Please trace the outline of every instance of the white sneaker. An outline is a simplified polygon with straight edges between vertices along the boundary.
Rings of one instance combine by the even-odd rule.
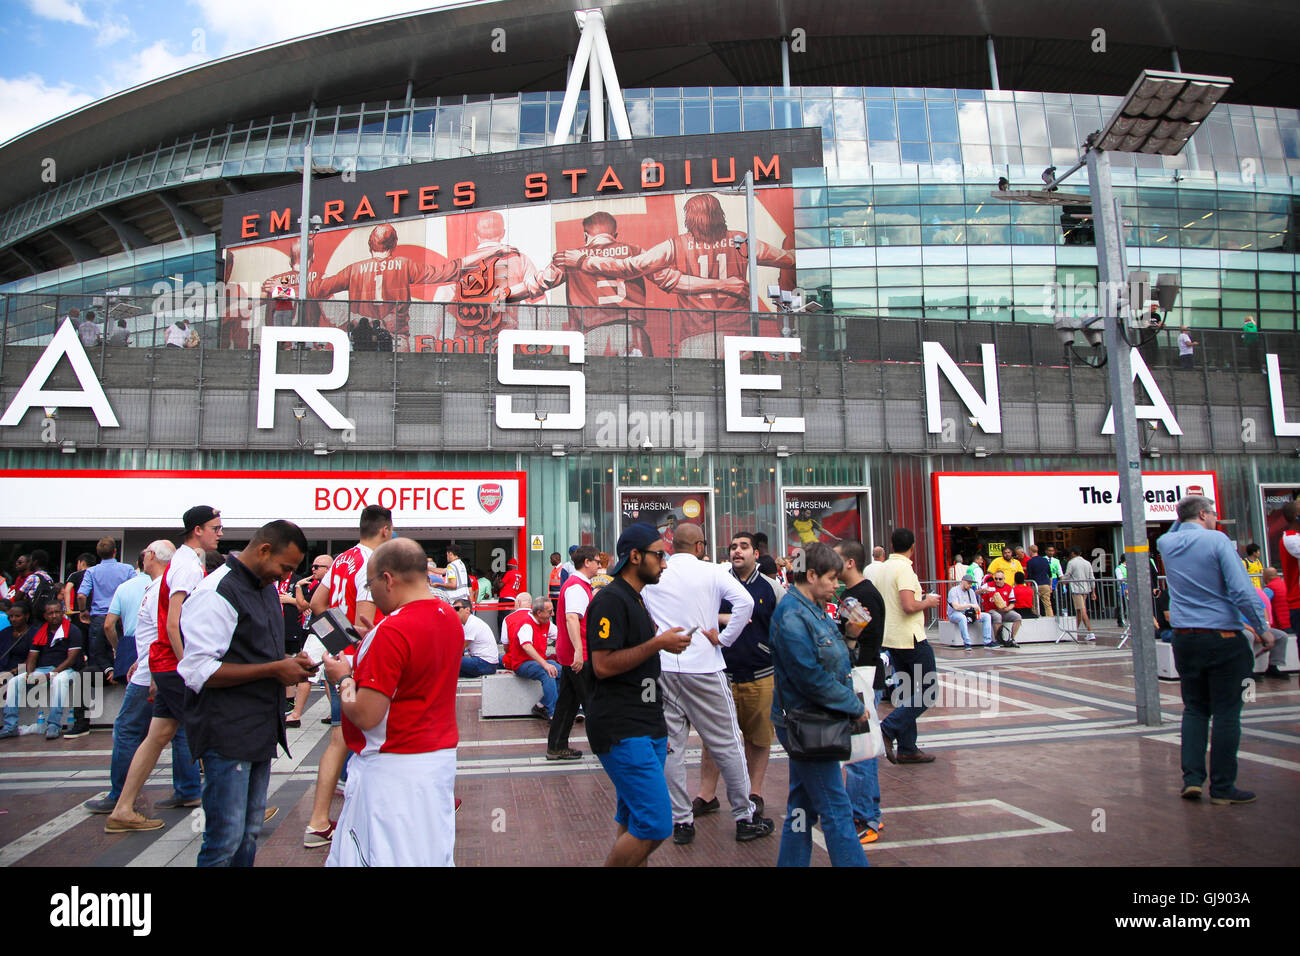
[[[1085,640],[1089,642],[1095,642],[1096,638],[1094,633],[1090,632],[1086,634]]]

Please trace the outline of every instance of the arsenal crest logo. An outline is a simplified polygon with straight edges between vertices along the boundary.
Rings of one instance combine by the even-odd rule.
[[[499,483],[481,484],[478,488],[478,501],[485,511],[490,514],[498,508],[503,498],[503,486]]]

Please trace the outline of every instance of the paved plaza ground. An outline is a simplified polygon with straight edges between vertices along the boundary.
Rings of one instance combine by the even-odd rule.
[[[1255,805],[1221,807],[1179,800],[1179,686],[1161,682],[1164,726],[1152,729],[1134,722],[1131,652],[1110,647],[1051,645],[1003,651],[936,649],[946,698],[921,721],[920,745],[938,758],[932,765],[880,767],[885,825],[881,840],[867,849],[871,866],[1280,866],[1300,861],[1300,695],[1296,681],[1260,680],[1243,714],[1239,785],[1260,795]],[[588,866],[602,861],[614,837],[612,785],[590,753],[577,763],[545,761],[545,724],[534,719],[480,720],[478,681],[460,681],[457,705],[460,732],[456,861],[458,866]],[[35,735],[0,742],[0,866],[193,866],[201,839],[191,811],[158,811],[168,824],[159,832],[105,835],[103,819],[82,809],[81,802],[107,790],[111,732],[105,728],[79,740],[48,743]],[[280,807],[259,844],[258,867],[321,867],[328,850],[302,848],[318,761],[327,740],[327,702],[317,693],[300,729],[290,731],[291,758],[282,756],[273,766],[269,803]],[[774,866],[780,836],[737,845],[728,813],[700,818],[693,846],[664,845],[652,857],[651,866]],[[788,762],[778,747],[774,752],[763,794],[779,829],[787,790]],[[144,804],[170,794],[169,753],[144,792]],[[690,786],[698,780],[699,742],[693,735],[688,758]],[[576,726],[572,746],[587,749],[581,723]],[[814,849],[813,866],[829,865],[823,846]]]

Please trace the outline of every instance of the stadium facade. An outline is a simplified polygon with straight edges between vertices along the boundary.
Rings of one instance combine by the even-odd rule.
[[[1036,540],[1100,553],[1108,564],[1121,549],[1106,379],[1088,350],[1063,348],[1051,316],[1096,311],[1097,258],[1083,172],[1061,188],[1079,201],[1008,202],[994,191],[1038,189],[1045,167],[1069,168],[1143,68],[1233,76],[1232,89],[1178,156],[1111,154],[1130,267],[1178,277],[1182,291],[1161,332],[1135,352],[1151,533],[1167,525],[1176,496],[1201,487],[1218,498],[1227,531],[1243,543],[1274,537],[1277,506],[1300,491],[1300,346],[1296,248],[1300,153],[1295,10],[1283,3],[1164,5],[949,3],[917,12],[870,6],[710,5],[641,0],[606,6],[606,29],[633,139],[599,141],[621,117],[582,92],[568,144],[554,145],[580,27],[561,3],[474,3],[349,27],[210,63],[94,103],[0,146],[0,408],[0,561],[43,540],[67,561],[102,532],[125,534],[129,554],[200,498],[223,508],[231,541],[271,516],[300,519],[321,547],[351,540],[357,507],[373,501],[394,507],[401,530],[429,543],[471,539],[480,568],[522,554],[532,582],[545,581],[546,554],[582,540],[608,549],[626,520],[700,521],[714,550],[746,527],[768,531],[775,549],[846,536],[881,542],[897,524],[918,529],[928,573],[977,547]],[[130,345],[80,344],[71,309],[127,331]],[[314,172],[307,214],[321,218],[301,252],[302,171],[308,142]],[[1175,328],[1187,324],[1197,342],[1190,370],[1179,363]]]

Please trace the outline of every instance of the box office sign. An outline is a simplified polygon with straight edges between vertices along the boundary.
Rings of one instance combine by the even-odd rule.
[[[872,546],[871,542],[863,536],[864,516],[870,515],[870,490],[866,488],[787,487],[783,491],[783,506],[786,555],[815,542],[833,546],[844,539],[862,541],[869,556]]]
[[[1116,524],[1122,521],[1118,477],[1113,473],[1068,472],[1036,474],[1006,473],[959,474],[939,473],[933,476],[935,506],[939,525],[1107,524]],[[1164,472],[1143,474],[1145,513],[1146,521],[1173,522],[1178,499],[1196,493],[1217,499],[1217,481],[1215,473]]]
[[[288,519],[306,529],[356,527],[365,506],[374,504],[392,510],[395,528],[523,528],[524,476],[520,473],[413,472],[409,473],[267,472],[123,472],[0,471],[0,527],[103,527],[106,502],[110,504],[115,528],[179,528],[182,514],[194,504],[208,504],[220,510],[226,529],[254,529],[274,519]]]
[[[658,528],[668,547],[669,553],[673,551],[675,534],[679,525],[686,523],[695,524],[703,530],[705,538],[711,542],[713,538],[712,488],[680,488],[668,489],[646,488],[618,488],[617,492],[620,515],[620,531],[637,522],[650,524]]]

